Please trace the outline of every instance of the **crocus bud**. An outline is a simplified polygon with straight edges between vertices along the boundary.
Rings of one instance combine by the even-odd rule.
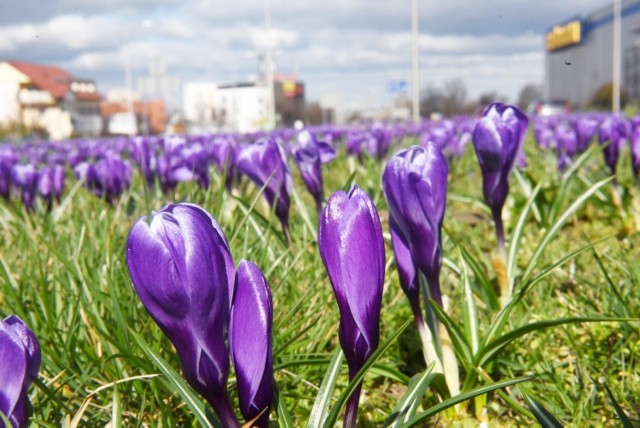
[[[483,117],[477,122],[473,132],[473,143],[483,176],[483,191],[485,199],[491,209],[496,227],[500,254],[502,259],[506,259],[506,254],[502,216],[502,209],[509,191],[509,176],[521,150],[528,124],[528,118],[522,111],[515,106],[494,102],[487,106],[483,113]]]
[[[316,202],[316,207],[319,214],[322,208],[323,188],[322,170],[323,158],[329,160],[335,158],[335,151],[331,146],[326,143],[318,142],[314,136],[309,131],[303,130],[298,136],[298,144],[293,151],[293,157],[299,169],[304,183]]]
[[[273,315],[271,294],[269,285],[258,266],[252,262],[243,260],[239,264],[236,274],[233,303],[229,331],[229,338],[231,353],[236,373],[240,409],[246,421],[251,421],[258,417],[250,426],[267,427],[269,418],[269,409],[273,400],[274,385],[272,355],[272,340],[271,336]]]
[[[630,139],[630,143],[632,166],[633,174],[635,178],[638,178],[638,174],[640,171],[640,116],[635,116],[632,120],[631,125],[632,129]]]
[[[255,143],[244,147],[239,154],[237,160],[238,171],[251,179],[257,186],[262,187],[268,182],[264,191],[265,198],[271,207],[275,206],[275,212],[283,228],[285,235],[289,240],[289,229],[288,224],[290,200],[289,196],[292,186],[291,177],[285,153],[282,147],[271,138],[262,138]]]
[[[476,124],[473,134],[473,143],[482,172],[484,197],[492,211],[500,213],[504,204],[509,191],[508,179],[522,146],[527,129],[528,118],[518,107],[497,102],[493,102],[483,111],[483,116]]]
[[[22,202],[26,209],[30,211],[34,209],[35,200],[37,191],[37,185],[38,175],[34,165],[30,164],[17,164],[13,166],[11,175],[13,185],[20,190]]]
[[[41,360],[41,353],[39,344],[36,337],[30,329],[24,325],[21,319],[16,316],[10,316],[0,321],[0,410],[13,426],[19,428],[27,425],[27,400],[28,402],[27,391],[32,381],[37,378]],[[0,427],[4,427],[1,418]]]
[[[137,220],[130,233],[127,243],[127,263],[134,287],[144,306],[175,347],[180,359],[183,375],[193,388],[206,398],[213,407],[225,426],[236,426],[237,422],[229,404],[226,389],[229,367],[228,351],[225,341],[229,316],[230,298],[232,294],[234,265],[226,238],[216,220],[202,208],[192,204],[177,204],[167,206],[147,218],[143,217]]]
[[[431,296],[438,304],[442,304],[439,283],[439,276],[442,260],[441,229],[446,205],[448,166],[444,157],[435,144],[428,142],[425,147],[415,146],[399,152],[391,158],[384,169],[382,181],[383,190],[389,206],[390,218],[393,222],[394,233],[403,238],[394,240],[394,252],[397,264],[401,265],[399,254],[395,247],[402,242],[406,243],[414,261],[416,268],[424,274],[428,281]],[[410,299],[418,299],[413,292],[407,294]]]
[[[624,116],[616,115],[610,115],[601,123],[598,136],[599,143],[602,145],[608,143],[603,150],[605,161],[610,170],[612,175],[615,175],[621,147],[623,146],[628,134],[628,128],[626,119]]]
[[[320,218],[318,234],[318,247],[338,303],[340,314],[339,336],[341,345],[348,364],[350,378],[354,377],[379,344],[379,326],[385,265],[385,255],[381,224],[376,208],[368,195],[355,185],[348,193],[341,191],[334,193],[328,201]],[[359,386],[351,398],[346,410],[344,423],[348,428],[355,425],[360,388]]]
[[[598,129],[599,121],[595,117],[585,116],[580,116],[575,120],[574,125],[576,135],[577,143],[577,150],[581,152],[585,151],[589,146],[593,137]]]

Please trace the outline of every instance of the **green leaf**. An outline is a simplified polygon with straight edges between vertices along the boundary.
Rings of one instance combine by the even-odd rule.
[[[307,424],[307,428],[321,428],[329,412],[329,407],[343,358],[343,353],[341,349],[338,349],[334,354],[332,358],[325,374],[310,414]]]
[[[513,341],[529,333],[543,330],[548,328],[566,324],[570,324],[594,322],[627,322],[640,321],[640,319],[636,318],[606,317],[571,317],[552,320],[541,321],[525,325],[515,329],[503,335],[482,348],[475,358],[476,366],[481,367],[485,365],[498,352]]]
[[[633,428],[633,425],[630,420],[625,413],[616,400],[606,383],[602,383],[606,391],[622,424],[624,428]]]
[[[431,299],[429,302],[433,311],[434,311],[439,320],[446,328],[449,333],[455,352],[461,359],[467,370],[470,364],[473,360],[473,356],[470,345],[462,330],[435,301]]]
[[[521,391],[520,391],[530,410],[534,416],[543,428],[562,428],[563,426],[561,422],[556,418],[538,401],[529,395]]]
[[[294,428],[295,426],[292,417],[290,413],[286,407],[284,401],[281,396],[276,384],[275,389],[276,412],[278,419],[278,426],[281,428]]]
[[[406,329],[414,321],[411,319],[403,323],[401,327],[392,334],[390,338],[380,345],[350,382],[346,389],[339,397],[335,404],[332,408],[323,426],[326,427],[334,427],[340,413],[341,412],[350,396],[360,383],[369,369],[388,349]]]
[[[526,294],[533,286],[537,284],[543,279],[549,275],[558,267],[582,253],[593,248],[597,245],[610,239],[616,235],[614,234],[588,244],[568,254],[545,268],[528,282],[520,287],[506,306],[502,308],[491,325],[484,341],[485,345],[495,337],[501,333],[509,318],[511,312],[516,305],[524,298]]]
[[[416,425],[423,422],[429,418],[455,405],[475,397],[506,387],[534,379],[534,375],[528,375],[501,382],[497,382],[489,385],[483,386],[467,392],[459,394],[444,401],[415,416],[404,426],[408,427]]]
[[[606,185],[612,181],[614,177],[608,177],[605,179],[597,182],[575,200],[571,206],[565,211],[551,228],[547,232],[536,249],[531,259],[524,272],[521,283],[526,283],[528,280],[538,262],[540,257],[546,248],[563,226],[566,221],[596,192],[602,187]]]
[[[509,283],[509,289],[513,291],[515,275],[514,272],[517,261],[517,257],[520,252],[520,246],[521,240],[524,234],[524,229],[533,205],[538,194],[541,188],[541,183],[539,183],[532,192],[527,202],[520,215],[517,223],[511,235],[511,240],[509,246],[509,250],[507,260],[507,276]]]
[[[159,369],[170,381],[174,388],[174,392],[178,393],[184,400],[202,426],[209,427],[222,427],[220,421],[213,420],[213,424],[206,416],[204,403],[198,398],[197,398],[188,385],[182,378],[170,365],[167,361],[153,351],[143,338],[130,328],[129,332],[137,343],[142,349],[153,361]]]
[[[433,363],[429,368],[419,375],[414,376],[410,381],[408,389],[403,396],[398,402],[394,408],[391,415],[386,419],[384,426],[387,427],[398,428],[402,427],[412,418],[426,391],[434,376],[432,373]]]

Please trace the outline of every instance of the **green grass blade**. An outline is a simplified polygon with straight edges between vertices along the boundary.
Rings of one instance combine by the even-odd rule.
[[[611,401],[623,427],[626,428],[633,428],[633,425],[628,417],[618,403],[610,389],[606,383],[602,383],[606,391],[608,396]]]
[[[307,428],[321,428],[329,412],[329,407],[343,359],[344,355],[341,349],[338,349],[334,354],[332,358],[325,374],[310,414],[307,424]]]
[[[323,426],[324,427],[334,427],[340,413],[346,404],[348,399],[361,381],[368,370],[388,349],[406,329],[410,325],[414,322],[412,319],[408,320],[387,339],[371,356],[360,370],[354,377],[333,406]]]
[[[213,421],[213,425],[208,419],[205,412],[205,405],[193,392],[186,382],[182,378],[170,365],[167,361],[153,351],[143,338],[131,329],[129,332],[140,347],[153,361],[159,369],[169,380],[174,387],[174,392],[178,393],[184,400],[202,426],[209,427],[223,427],[219,421]]]
[[[421,374],[413,377],[406,392],[396,405],[391,414],[384,424],[385,427],[398,428],[403,427],[414,415],[421,400],[425,394],[428,387],[434,377],[431,372],[434,365],[432,365]]]
[[[517,223],[511,235],[511,241],[509,245],[509,250],[507,258],[507,277],[509,281],[509,286],[510,290],[513,290],[515,277],[514,273],[518,255],[521,251],[520,246],[521,241],[524,234],[524,229],[532,208],[533,207],[537,196],[541,188],[541,183],[539,183],[532,192],[527,202],[520,215]]]
[[[538,401],[531,396],[521,391],[521,393],[529,409],[540,424],[544,428],[563,428],[563,424],[552,414]]]
[[[541,321],[525,325],[508,332],[485,346],[480,351],[476,356],[476,366],[481,367],[491,360],[496,353],[515,340],[529,333],[561,325],[570,324],[598,322],[635,322],[640,321],[640,319],[636,318],[606,317],[572,317],[570,318],[563,318],[552,320]]]
[[[451,407],[475,397],[503,388],[534,379],[533,374],[495,383],[477,388],[468,392],[462,393],[448,399],[440,403],[417,415],[404,426],[409,427],[425,422],[429,418]]]
[[[275,388],[276,411],[278,419],[278,426],[281,428],[296,428],[294,423],[291,415],[286,406],[277,386]]]
[[[579,197],[574,202],[560,217],[553,226],[549,229],[536,249],[523,275],[521,282],[526,283],[532,273],[538,262],[540,257],[546,248],[563,226],[566,221],[596,192],[602,187],[613,181],[613,177],[607,177],[607,178],[597,182],[594,184]]]

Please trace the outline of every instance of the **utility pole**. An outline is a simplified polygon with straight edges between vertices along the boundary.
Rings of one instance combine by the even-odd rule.
[[[614,0],[613,15],[613,57],[612,96],[612,111],[617,114],[620,110],[621,70],[621,0]]]
[[[273,57],[273,45],[272,47],[273,40],[271,28],[271,13],[270,0],[265,0],[265,8],[264,12],[265,16],[265,31],[266,35],[265,58],[265,68],[267,91],[267,126],[271,129],[275,129],[275,105],[274,82]]]
[[[415,124],[418,124],[420,120],[419,103],[420,84],[419,79],[419,40],[418,17],[418,0],[412,0],[412,29],[411,36],[412,58],[412,78],[411,82],[412,88],[412,119]]]

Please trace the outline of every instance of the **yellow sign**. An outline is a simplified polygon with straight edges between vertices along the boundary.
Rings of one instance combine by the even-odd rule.
[[[552,30],[546,36],[546,46],[548,51],[553,51],[568,46],[580,43],[581,39],[581,22],[576,20],[568,23],[562,26],[554,26]]]

